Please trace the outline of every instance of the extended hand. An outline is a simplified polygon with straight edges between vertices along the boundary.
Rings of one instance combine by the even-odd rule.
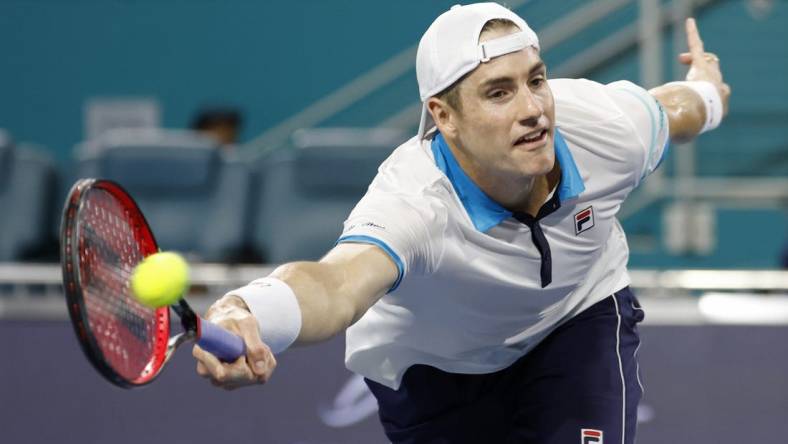
[[[227,296],[220,299],[212,305],[206,313],[206,319],[211,321],[242,337],[246,346],[247,354],[232,363],[222,363],[214,356],[195,345],[193,349],[193,355],[197,361],[197,372],[200,376],[210,379],[213,385],[229,390],[249,385],[262,384],[268,381],[276,366],[276,360],[268,347],[261,340],[257,321],[248,310],[243,300],[234,296]]]
[[[720,68],[720,59],[713,53],[705,52],[703,43],[698,30],[695,19],[689,17],[686,21],[686,31],[689,51],[679,55],[679,61],[686,65],[690,65],[689,71],[686,77],[686,81],[709,81],[715,85],[722,99],[724,114],[727,115],[728,109],[729,98],[731,90],[728,84],[724,83],[722,74]]]

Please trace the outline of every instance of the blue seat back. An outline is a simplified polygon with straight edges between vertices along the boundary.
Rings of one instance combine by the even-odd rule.
[[[353,144],[331,143],[330,138],[317,137],[313,143],[303,144],[260,161],[256,166],[260,179],[251,236],[254,244],[268,262],[278,263],[295,260],[316,260],[332,248],[342,231],[342,224],[358,201],[365,193],[379,166],[404,139],[402,133],[394,133],[390,137],[361,139],[370,142]]]
[[[94,145],[94,150],[83,155],[79,166],[80,176],[104,178],[118,182],[131,194],[145,215],[161,248],[165,250],[176,250],[190,255],[196,260],[225,262],[234,260],[243,247],[251,177],[250,170],[231,154],[222,152],[220,147],[212,141],[195,135],[172,131],[158,130],[158,136],[152,136],[150,130],[140,131],[141,137],[134,137],[135,131],[127,131],[123,137],[116,137]]]
[[[54,235],[51,229],[56,215],[54,209],[54,196],[56,185],[56,172],[53,160],[41,150],[30,146],[14,146],[9,137],[0,137],[0,261],[23,261],[49,259],[56,249]]]

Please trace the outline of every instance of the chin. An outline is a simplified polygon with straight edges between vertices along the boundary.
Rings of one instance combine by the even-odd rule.
[[[546,175],[553,169],[555,162],[555,157],[553,151],[549,150],[542,155],[540,155],[530,160],[527,165],[525,165],[524,173],[529,176],[535,176]]]

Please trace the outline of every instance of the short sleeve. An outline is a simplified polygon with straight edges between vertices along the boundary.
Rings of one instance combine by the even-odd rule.
[[[669,125],[667,116],[662,106],[648,91],[628,81],[618,81],[605,85],[605,89],[608,95],[630,122],[634,131],[638,136],[643,156],[640,162],[641,169],[636,185],[658,168],[668,151],[669,145]]]
[[[344,229],[337,243],[346,243],[350,242],[371,244],[379,247],[391,257],[398,269],[398,277],[390,292],[395,290],[408,273],[422,274],[428,272],[432,267],[440,236],[431,235],[439,230],[440,211],[425,198],[409,198],[379,191],[372,188],[356,206],[344,224]]]

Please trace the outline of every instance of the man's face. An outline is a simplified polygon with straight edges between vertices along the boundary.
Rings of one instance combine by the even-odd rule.
[[[461,83],[459,91],[461,111],[451,110],[456,144],[462,166],[469,168],[472,177],[491,174],[517,180],[525,176],[531,177],[546,174],[554,167],[554,100],[546,79],[546,69],[536,49],[529,47],[520,51],[500,56],[480,65]],[[517,28],[502,28],[483,33],[480,40],[484,41],[516,32]]]

